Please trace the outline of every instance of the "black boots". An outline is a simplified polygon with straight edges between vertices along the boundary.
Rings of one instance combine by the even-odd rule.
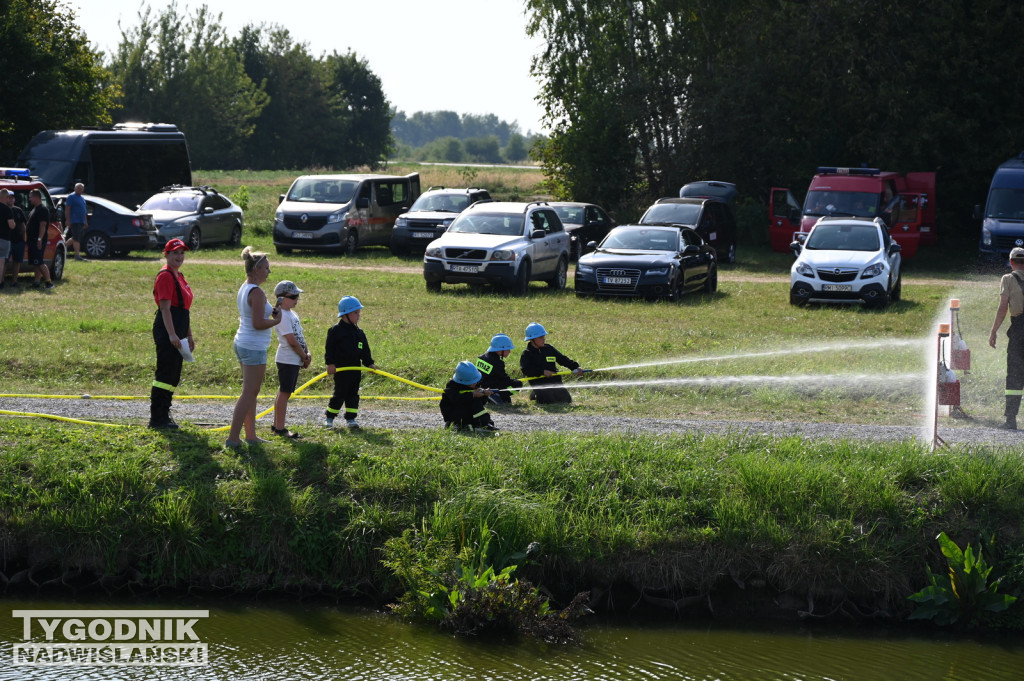
[[[151,387],[151,415],[149,423],[149,428],[166,429],[176,429],[179,427],[170,417],[169,413],[172,401],[173,393],[161,388]]]

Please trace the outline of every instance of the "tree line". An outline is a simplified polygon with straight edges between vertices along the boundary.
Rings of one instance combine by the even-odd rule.
[[[493,116],[459,116],[451,112],[405,114],[391,109],[378,76],[354,52],[314,55],[279,25],[247,25],[235,37],[229,37],[217,16],[205,4],[188,13],[172,2],[157,11],[144,6],[135,24],[121,27],[120,44],[111,56],[94,51],[68,9],[55,0],[0,0],[0,68],[5,80],[0,101],[0,163],[12,164],[25,144],[40,130],[109,125],[114,122],[141,121],[174,123],[187,134],[193,167],[213,169],[250,168],[255,169],[378,166],[400,147],[409,156],[432,160],[522,161],[527,155],[529,141],[517,128]],[[392,118],[399,128],[392,135]],[[429,126],[435,119],[446,124]]]
[[[817,165],[866,166],[899,171],[937,171],[940,229],[976,230],[967,217],[973,204],[983,200],[994,168],[1024,148],[1024,91],[1018,56],[1024,54],[1024,4],[992,0],[617,0],[526,0],[530,36],[543,38],[546,48],[532,63],[551,133],[540,154],[559,194],[607,203],[627,214],[653,197],[676,194],[681,183],[701,179],[734,180],[743,194],[765,200],[772,185],[804,190]]]

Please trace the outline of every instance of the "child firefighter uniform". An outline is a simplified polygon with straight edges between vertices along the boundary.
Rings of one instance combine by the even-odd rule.
[[[338,368],[365,366],[371,368],[376,368],[366,336],[358,326],[362,304],[354,296],[344,296],[339,302],[338,323],[328,331],[325,347],[325,362],[328,374],[334,375],[334,391],[326,410],[324,425],[329,428],[333,427],[335,418],[344,403],[345,409],[344,418],[348,427],[352,429],[360,428],[357,421],[359,398],[359,389],[362,371],[357,370],[337,371]]]

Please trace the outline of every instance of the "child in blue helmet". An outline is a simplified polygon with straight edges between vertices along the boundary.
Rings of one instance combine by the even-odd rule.
[[[480,383],[482,388],[493,390],[488,400],[497,405],[503,405],[511,403],[512,393],[506,389],[510,387],[521,388],[523,385],[522,381],[512,379],[508,374],[505,367],[505,360],[514,348],[511,338],[505,334],[497,334],[492,337],[488,350],[476,360],[475,365],[482,375]]]
[[[562,386],[561,376],[553,375],[559,372],[556,365],[560,365],[572,371],[577,376],[585,372],[578,363],[562,354],[551,345],[546,344],[546,331],[541,324],[534,322],[527,326],[525,336],[527,346],[520,358],[520,367],[523,375],[529,378],[531,387],[552,386]],[[542,404],[571,403],[572,399],[569,391],[561,387],[545,387],[531,392],[530,399]]]
[[[446,428],[493,431],[497,429],[485,408],[486,402],[492,391],[480,388],[481,373],[470,361],[461,361],[457,366],[452,378],[445,387],[440,402],[440,409]]]
[[[325,413],[324,425],[329,428],[333,428],[335,417],[339,414],[343,403],[345,408],[344,418],[349,429],[356,429],[360,427],[356,419],[358,414],[359,393],[362,371],[358,370],[337,371],[338,368],[364,366],[376,369],[367,338],[362,330],[358,327],[362,306],[358,299],[352,296],[344,296],[339,302],[338,323],[328,331],[325,348],[325,362],[328,374],[334,376],[334,391]]]

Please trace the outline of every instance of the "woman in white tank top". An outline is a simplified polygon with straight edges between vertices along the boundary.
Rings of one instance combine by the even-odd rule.
[[[234,448],[241,447],[239,435],[244,425],[246,442],[253,445],[267,441],[258,437],[255,430],[255,413],[257,398],[265,376],[267,353],[272,337],[272,330],[281,320],[280,310],[271,307],[264,293],[259,287],[268,277],[271,270],[266,254],[253,251],[249,246],[242,251],[246,274],[246,280],[239,289],[236,301],[239,313],[239,327],[234,340],[234,349],[241,365],[243,381],[241,394],[235,406],[226,446]]]

